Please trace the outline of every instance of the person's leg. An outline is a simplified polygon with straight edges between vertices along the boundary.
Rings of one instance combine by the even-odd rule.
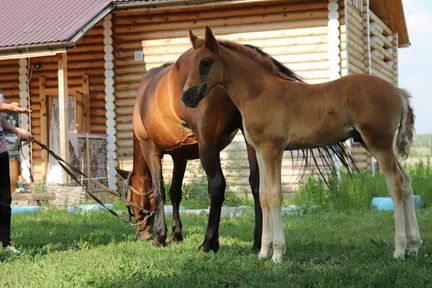
[[[2,153],[4,154],[0,154],[0,208],[0,242],[2,242],[2,246],[5,247],[9,246],[11,242],[10,234],[11,220],[11,199],[10,182],[9,159],[7,153]]]

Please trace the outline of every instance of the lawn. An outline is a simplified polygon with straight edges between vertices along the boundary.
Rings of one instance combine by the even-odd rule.
[[[425,244],[417,257],[400,260],[393,260],[393,213],[378,213],[367,210],[346,212],[324,211],[284,216],[287,251],[281,264],[275,264],[268,260],[259,260],[251,250],[253,215],[246,214],[235,218],[223,218],[221,222],[221,250],[217,253],[201,253],[197,249],[203,237],[207,220],[206,216],[183,216],[183,222],[185,241],[178,245],[170,243],[165,249],[154,249],[149,242],[139,242],[134,239],[135,230],[105,212],[78,215],[59,210],[49,210],[39,214],[13,216],[13,235],[16,245],[25,252],[19,257],[11,257],[0,251],[0,287],[220,287],[430,287],[432,280],[432,250],[431,244],[432,208],[418,209],[419,224]]]

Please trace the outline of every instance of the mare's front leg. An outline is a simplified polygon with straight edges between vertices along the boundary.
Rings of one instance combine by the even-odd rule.
[[[173,222],[172,233],[171,238],[173,242],[177,243],[183,241],[182,232],[182,223],[180,217],[179,209],[182,196],[182,184],[185,172],[187,161],[185,158],[173,157],[174,167],[173,172],[172,183],[170,189],[170,197],[173,208]]]
[[[130,196],[130,200],[138,206],[148,211],[155,211],[156,204],[153,195],[148,194],[150,193],[152,188],[152,181],[150,172],[141,150],[140,144],[134,135],[133,142],[134,147],[133,160],[133,171],[129,183],[135,190],[145,194],[141,195],[131,192]],[[136,222],[140,224],[137,227],[137,238],[140,240],[148,240],[152,237],[153,223],[156,216],[152,215],[150,217],[138,209],[133,208],[133,211]]]
[[[156,222],[156,234],[153,242],[153,246],[157,247],[161,247],[166,246],[167,228],[165,220],[164,206],[165,198],[165,189],[163,183],[161,162],[162,154],[153,143],[141,143],[141,149],[148,166],[151,175],[153,187],[153,193],[156,204],[156,213],[157,217]]]
[[[249,182],[254,200],[255,217],[254,240],[252,250],[255,251],[259,251],[261,247],[262,227],[262,211],[260,203],[259,194],[260,177],[257,159],[255,150],[252,146],[245,142],[246,143],[248,158],[250,173],[249,178]]]
[[[199,149],[200,159],[207,176],[208,182],[208,191],[211,203],[206,234],[203,242],[199,249],[205,252],[212,250],[216,253],[219,249],[219,237],[218,233],[222,204],[223,205],[226,182],[221,168],[219,150],[215,147],[204,147],[200,146]]]

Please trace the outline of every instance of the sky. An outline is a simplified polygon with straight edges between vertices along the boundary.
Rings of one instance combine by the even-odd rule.
[[[416,116],[415,128],[417,133],[421,133],[432,132],[432,0],[402,0],[404,8],[405,15],[411,46],[399,49],[399,87],[406,89],[412,94],[411,102]]]

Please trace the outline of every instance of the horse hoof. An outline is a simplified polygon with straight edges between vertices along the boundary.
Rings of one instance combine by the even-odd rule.
[[[165,241],[160,241],[156,239],[155,239],[152,244],[154,244],[152,245],[156,248],[161,248],[166,246],[167,245]]]
[[[405,257],[405,250],[401,249],[402,250],[395,250],[393,256],[396,259],[404,259]]]
[[[256,243],[254,243],[251,249],[252,251],[252,252],[256,253],[260,251],[261,247],[261,245]]]
[[[282,261],[282,256],[280,255],[273,255],[272,260],[274,263],[281,263]]]
[[[183,241],[183,237],[182,237],[181,233],[174,233],[173,235],[172,233],[171,239],[173,243],[179,243]]]
[[[408,255],[411,256],[417,256],[419,250],[422,245],[422,240],[417,240],[419,241],[413,241],[408,244]]]
[[[203,252],[207,252],[212,251],[216,253],[219,249],[219,243],[218,241],[214,241],[211,245],[205,242],[201,245],[200,245],[198,249]]]
[[[152,238],[152,233],[150,233],[147,231],[137,231],[137,232],[136,236],[138,240],[144,241],[148,240]]]
[[[264,249],[262,246],[258,255],[258,258],[261,259],[265,259],[269,257],[270,251],[269,249]]]

